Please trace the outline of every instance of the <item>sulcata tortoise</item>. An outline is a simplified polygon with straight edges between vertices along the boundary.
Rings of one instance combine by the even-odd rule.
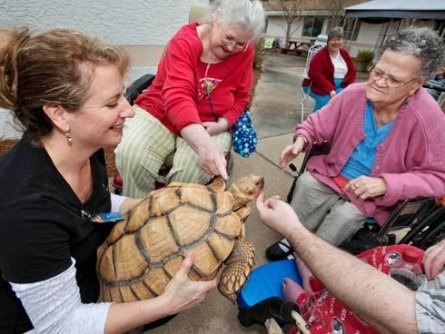
[[[218,290],[234,303],[238,291],[244,283],[254,263],[254,247],[244,239],[245,229],[244,223],[250,212],[247,204],[253,200],[263,188],[263,177],[252,175],[238,179],[226,192],[224,179],[217,178],[208,186],[196,184],[176,182],[152,192],[129,212],[126,219],[116,224],[108,237],[98,250],[97,270],[101,288],[100,301],[127,302],[152,298],[162,294],[167,284],[179,269],[186,253],[192,250],[196,258],[189,274],[191,280],[209,280],[215,277],[221,267],[225,266],[219,279]]]

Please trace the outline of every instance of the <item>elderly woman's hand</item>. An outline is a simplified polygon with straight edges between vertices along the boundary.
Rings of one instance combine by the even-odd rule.
[[[227,166],[227,162],[224,153],[217,143],[212,139],[206,129],[200,124],[192,124],[185,127],[181,130],[181,134],[184,139],[198,155],[200,167],[207,173],[211,175],[220,175],[226,181],[228,177],[226,168]]]
[[[229,130],[230,125],[227,119],[220,117],[217,122],[203,122],[202,124],[207,131],[211,136],[219,134],[225,132]]]
[[[350,191],[359,198],[363,200],[374,197],[380,196],[385,194],[387,190],[386,182],[383,178],[377,177],[360,176],[360,177],[350,180],[346,185],[344,190]]]
[[[301,136],[297,136],[293,144],[286,146],[282,151],[280,155],[280,165],[282,169],[285,169],[291,161],[297,157],[303,150],[306,144],[306,141],[304,137],[300,135]]]
[[[199,162],[202,169],[209,174],[214,175],[220,175],[225,181],[228,177],[227,172],[227,162],[224,153],[218,145],[211,139],[202,145],[198,147],[198,152]]]

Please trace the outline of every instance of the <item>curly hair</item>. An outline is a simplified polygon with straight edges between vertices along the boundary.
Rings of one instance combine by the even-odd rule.
[[[389,49],[390,50],[408,55],[411,55],[421,59],[423,65],[419,75],[427,79],[433,77],[437,71],[445,62],[444,42],[443,41],[434,30],[426,27],[418,27],[410,26],[401,30],[394,35],[387,39],[382,48],[378,51],[374,60],[374,64],[378,61],[384,52]]]
[[[122,48],[105,43],[96,38],[89,37],[79,32],[68,29],[53,29],[33,36],[26,27],[12,30],[0,30],[0,107],[11,110],[31,140],[35,142],[51,132],[53,124],[43,111],[43,105],[55,104],[60,105],[70,112],[74,112],[80,108],[85,101],[87,97],[95,67],[110,64],[116,66],[123,77],[128,70],[129,64],[128,55]]]

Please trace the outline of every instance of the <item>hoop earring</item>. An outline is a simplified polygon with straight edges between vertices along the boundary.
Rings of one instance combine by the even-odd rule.
[[[72,145],[72,138],[71,133],[72,132],[68,131],[66,133],[65,131],[65,136],[67,141],[70,146]]]

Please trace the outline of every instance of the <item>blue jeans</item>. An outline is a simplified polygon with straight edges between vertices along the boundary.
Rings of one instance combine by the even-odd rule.
[[[313,111],[316,111],[320,109],[328,103],[331,98],[329,94],[325,95],[321,95],[315,94],[310,88],[309,91],[309,96],[311,96],[315,101],[315,103]],[[340,93],[343,89],[341,86],[343,79],[334,79],[335,88],[336,94]]]

